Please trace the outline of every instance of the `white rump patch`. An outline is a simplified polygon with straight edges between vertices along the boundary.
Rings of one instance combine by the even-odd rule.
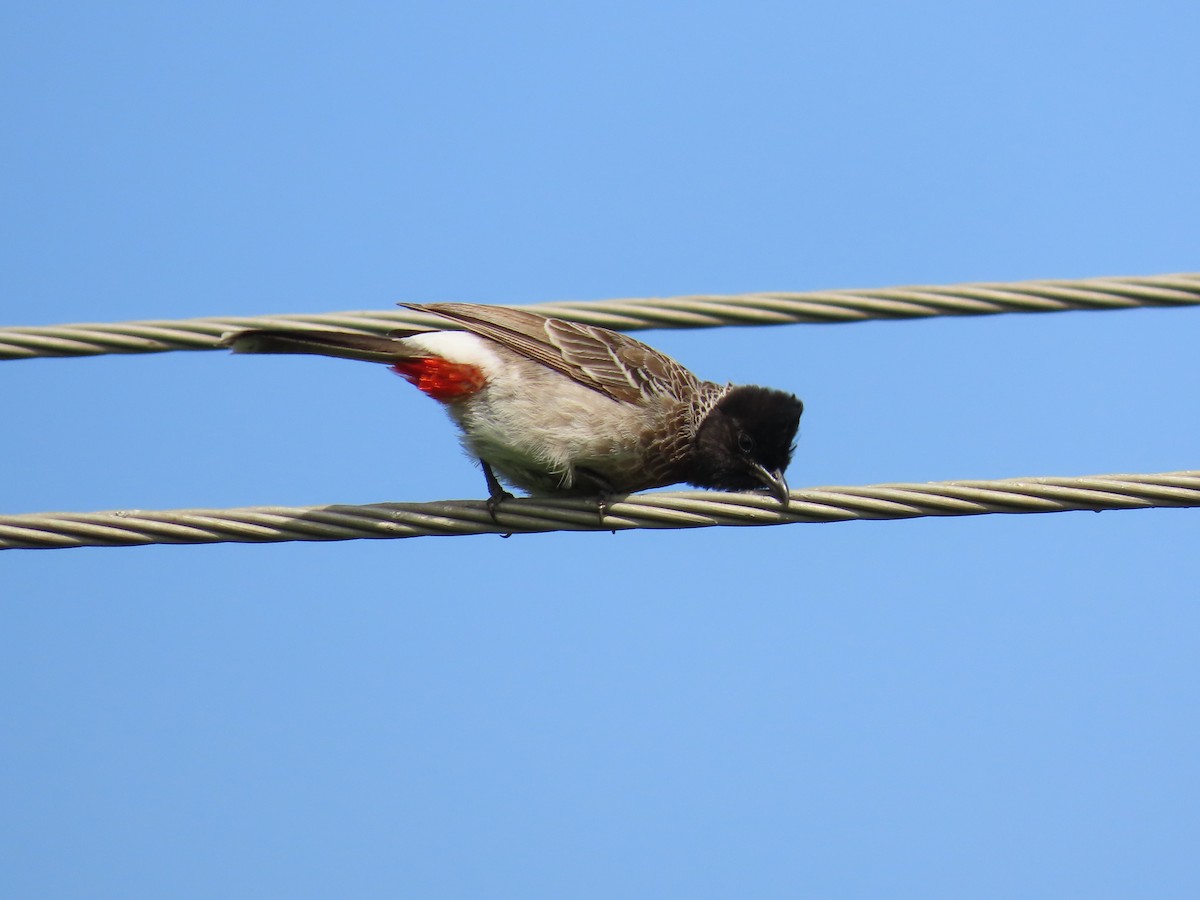
[[[474,365],[483,371],[485,377],[490,379],[495,377],[501,365],[499,357],[491,348],[488,341],[474,334],[458,331],[424,333],[405,338],[406,344],[432,356],[439,357],[455,363]]]

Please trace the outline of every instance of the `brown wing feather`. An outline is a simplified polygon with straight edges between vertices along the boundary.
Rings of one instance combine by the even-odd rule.
[[[691,372],[666,355],[627,335],[594,326],[572,323],[557,319],[548,319],[546,327],[551,339],[561,350],[565,358],[604,385],[608,391],[624,393],[632,403],[665,396],[681,399],[697,389],[699,381]]]
[[[626,335],[598,327],[573,323],[507,307],[449,303],[426,304],[400,304],[417,311],[433,312],[475,333],[560,373],[583,385],[621,402],[640,404],[665,396],[679,398],[700,385],[694,375],[669,357]]]

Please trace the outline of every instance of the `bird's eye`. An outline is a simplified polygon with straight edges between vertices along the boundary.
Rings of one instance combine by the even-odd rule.
[[[745,432],[739,432],[737,440],[739,449],[743,454],[751,454],[755,448],[755,443],[752,437]]]

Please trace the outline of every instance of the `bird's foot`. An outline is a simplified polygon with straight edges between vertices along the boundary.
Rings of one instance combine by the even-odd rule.
[[[505,490],[487,462],[480,460],[489,492],[489,496],[486,502],[487,509],[494,524],[498,524],[498,512],[500,504],[504,501],[513,499],[514,495]],[[510,538],[512,533],[502,534],[503,538]]]
[[[577,467],[575,471],[576,477],[582,482],[586,482],[596,489],[597,493],[596,497],[598,517],[601,525],[608,513],[611,500],[614,490],[612,483],[601,475],[589,469]]]
[[[498,523],[498,511],[501,503],[507,500],[513,499],[514,495],[505,490],[501,490],[490,495],[486,502],[486,506],[490,516],[494,523]]]

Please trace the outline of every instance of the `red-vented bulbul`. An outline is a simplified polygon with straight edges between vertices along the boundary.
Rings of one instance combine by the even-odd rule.
[[[671,358],[624,334],[505,307],[452,303],[402,305],[415,311],[439,315],[458,330],[424,332],[406,329],[384,337],[320,330],[248,330],[227,335],[223,342],[236,352],[316,354],[384,363],[429,396],[441,402],[461,430],[464,449],[482,463],[492,506],[507,495],[497,478],[535,495],[609,495],[686,482],[698,487],[740,491],[765,485],[784,505],[789,501],[784,473],[791,459],[803,405],[793,394],[761,387],[724,385],[701,380]]]

